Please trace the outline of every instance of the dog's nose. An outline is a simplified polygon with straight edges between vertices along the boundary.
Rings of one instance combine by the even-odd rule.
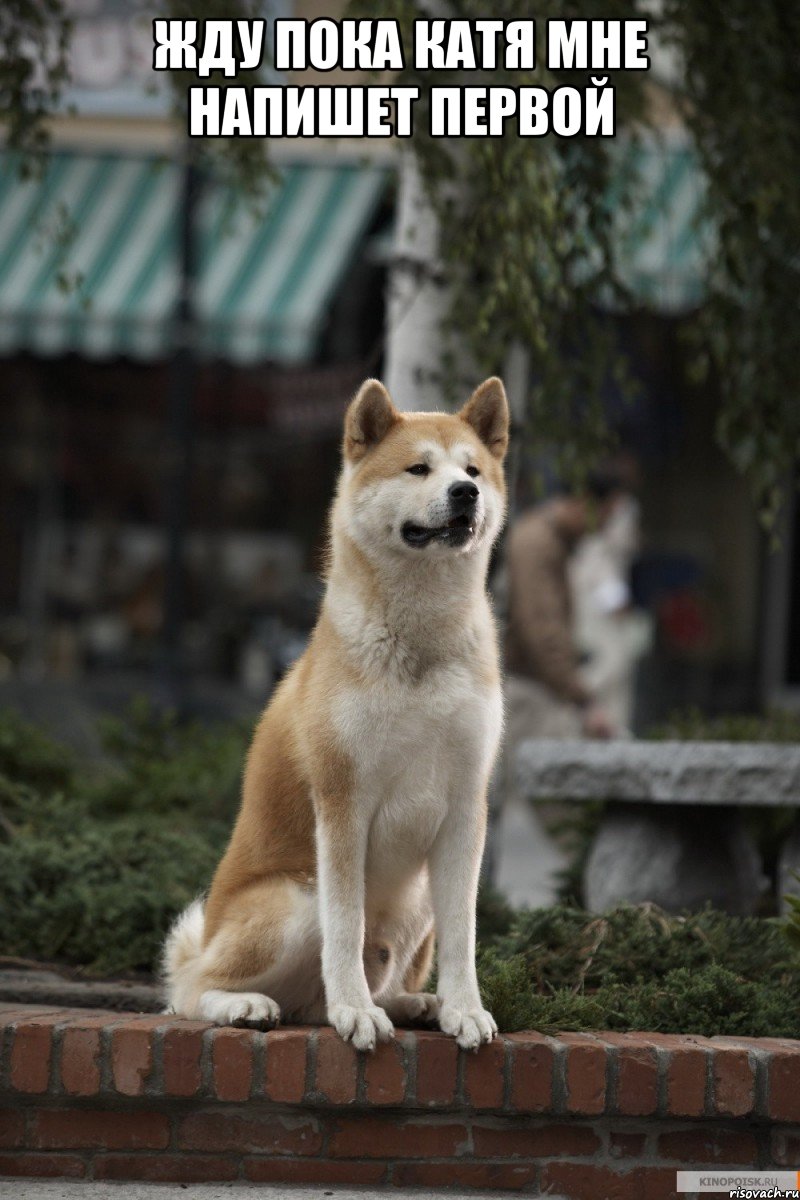
[[[463,511],[468,509],[475,505],[479,494],[479,488],[472,482],[467,480],[465,481],[459,481],[451,484],[448,490],[448,494],[452,507],[456,508]]]

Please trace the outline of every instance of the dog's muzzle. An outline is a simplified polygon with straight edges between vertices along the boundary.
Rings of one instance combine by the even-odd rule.
[[[458,481],[448,487],[448,506],[450,515],[445,524],[437,526],[423,526],[408,521],[402,526],[401,533],[404,541],[412,547],[421,548],[435,541],[458,548],[466,544],[474,535],[477,529],[477,505],[480,494],[478,487],[470,481]]]

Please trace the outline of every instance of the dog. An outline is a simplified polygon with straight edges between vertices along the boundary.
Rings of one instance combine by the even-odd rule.
[[[509,434],[509,409],[501,380],[490,377],[457,414],[399,412],[379,380],[366,380],[346,411],[341,475],[332,509],[325,596],[308,648],[279,685],[257,726],[247,758],[240,815],[205,902],[196,901],[178,918],[167,937],[163,965],[169,1005],[177,1014],[223,1024],[271,1027],[282,1017],[305,1023],[329,1023],[359,1050],[367,1051],[393,1036],[393,1023],[433,1022],[468,1050],[494,1038],[497,1025],[481,1003],[475,967],[475,908],[486,821],[486,792],[501,733],[502,705],[497,639],[486,590],[490,551],[505,519],[506,497],[503,469]],[[425,992],[434,953],[434,928],[438,954],[438,995]]]

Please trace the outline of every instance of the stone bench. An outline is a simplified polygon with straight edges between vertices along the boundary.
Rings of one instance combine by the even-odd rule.
[[[707,903],[736,914],[752,914],[767,885],[759,853],[742,817],[742,807],[800,807],[800,746],[760,743],[527,740],[520,746],[516,762],[519,783],[526,796],[538,801],[608,802],[588,858],[584,878],[584,899],[589,909],[600,912],[620,902],[653,902],[671,912],[697,908]],[[796,825],[783,847],[779,864],[779,893],[800,891],[791,873],[800,867],[800,826]]]

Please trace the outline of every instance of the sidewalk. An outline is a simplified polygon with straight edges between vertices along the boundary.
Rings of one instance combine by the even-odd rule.
[[[269,1200],[387,1200],[387,1196],[417,1198],[424,1197],[428,1200],[479,1200],[498,1197],[509,1193],[487,1192],[431,1192],[426,1189],[362,1189],[323,1184],[302,1187],[239,1183],[190,1185],[138,1183],[97,1183],[77,1181],[36,1181],[20,1179],[0,1179],[0,1197],[4,1200],[186,1200],[188,1195],[197,1200],[232,1200],[257,1195]],[[557,1196],[550,1196],[547,1200],[560,1200]]]

